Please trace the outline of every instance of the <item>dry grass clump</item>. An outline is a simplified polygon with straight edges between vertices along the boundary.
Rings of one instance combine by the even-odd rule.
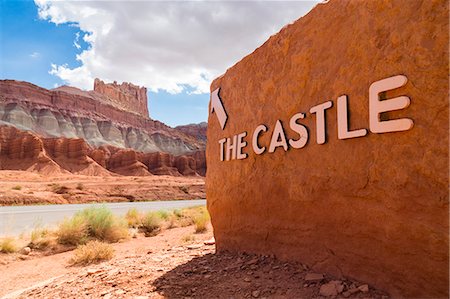
[[[23,188],[21,187],[23,186],[17,185],[11,188],[14,190],[17,190],[19,191]]]
[[[96,239],[109,242],[117,242],[128,237],[128,228],[125,219],[117,217],[105,206],[97,207],[93,206],[76,213],[72,218],[66,219],[61,223],[57,231],[58,241],[60,244],[71,245],[85,244],[89,239]]]
[[[195,236],[191,234],[189,235],[187,235],[183,236],[181,240],[183,241],[181,242],[187,243],[191,243],[196,240]]]
[[[75,216],[71,218],[66,218],[59,226],[56,232],[58,243],[65,245],[73,245],[84,244],[88,239],[88,229],[87,222],[81,216]]]
[[[109,260],[114,257],[114,248],[109,244],[101,242],[97,240],[93,240],[84,245],[81,245],[75,250],[73,255],[69,262],[70,265],[86,265],[94,263],[97,263],[102,261]]]
[[[55,243],[55,238],[52,233],[52,232],[45,228],[38,226],[37,225],[31,233],[31,237],[28,246],[29,247],[33,249],[43,250],[47,248]]]
[[[140,229],[144,232],[145,236],[153,236],[157,234],[161,229],[162,223],[162,219],[158,212],[149,211],[142,217]]]
[[[76,189],[79,190],[84,190],[84,186],[81,182],[77,184]]]
[[[70,188],[66,186],[57,184],[52,184],[51,187],[52,192],[56,193],[57,194],[64,194],[68,193]]]
[[[129,209],[125,215],[125,218],[129,227],[136,228],[137,228],[140,226],[141,222],[141,218],[142,216],[136,208],[131,208],[133,209]]]
[[[181,226],[195,225],[195,233],[201,233],[207,231],[207,226],[210,220],[209,214],[205,206],[199,206],[197,207],[187,208],[181,211],[181,215],[177,217],[180,219],[178,220]]]
[[[128,228],[125,220],[121,218],[114,216],[111,210],[105,206],[95,207],[97,206],[92,206],[81,211],[76,214],[75,217],[80,217],[86,221],[88,229],[88,235],[93,238],[105,241],[112,242],[116,242],[121,239],[125,239],[128,235]]]
[[[14,238],[10,237],[7,237],[0,240],[0,252],[7,253],[13,253],[17,251],[18,249]]]

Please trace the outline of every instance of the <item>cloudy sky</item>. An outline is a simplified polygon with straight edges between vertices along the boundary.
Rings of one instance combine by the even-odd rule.
[[[318,2],[312,1],[63,1],[45,0],[25,1],[0,1],[0,78],[23,80],[48,88],[65,84],[85,89],[92,89],[93,79],[97,77],[107,81],[130,82],[148,87],[149,93],[149,107],[151,117],[162,121],[172,126],[206,120],[210,82],[256,48],[285,25],[306,14]]]

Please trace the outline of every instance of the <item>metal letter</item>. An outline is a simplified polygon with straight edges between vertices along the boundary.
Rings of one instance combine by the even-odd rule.
[[[247,142],[242,139],[247,136],[247,132],[244,132],[238,135],[237,136],[237,144],[236,155],[237,159],[243,159],[247,158],[247,154],[246,153],[242,153],[242,149],[246,146],[247,146]]]
[[[259,147],[258,142],[259,135],[261,132],[265,132],[267,131],[267,127],[264,125],[259,125],[255,130],[253,134],[252,141],[252,143],[253,151],[258,155],[262,154],[265,150],[267,148],[263,147]]]
[[[224,161],[224,143],[226,142],[226,138],[222,138],[224,139],[219,140],[220,148],[220,161]]]
[[[236,159],[237,138],[237,135],[233,136],[233,143],[231,143],[231,138],[227,138],[226,145],[226,159],[227,161]]]
[[[401,131],[405,131],[411,129],[413,126],[413,120],[406,118],[384,121],[380,121],[380,114],[384,112],[403,109],[410,105],[410,98],[406,96],[402,96],[380,101],[379,94],[382,92],[398,88],[404,86],[407,82],[407,77],[403,75],[399,75],[388,78],[372,83],[369,89],[369,109],[370,131],[374,133],[381,133]]]
[[[348,106],[347,95],[343,95],[337,98],[337,115],[338,125],[337,123],[338,131],[338,139],[344,139],[360,137],[364,136],[368,133],[366,129],[362,129],[351,131],[348,130]]]
[[[316,132],[317,144],[324,144],[326,140],[326,128],[325,121],[326,123],[325,114],[325,110],[331,108],[332,106],[332,101],[328,101],[326,102],[315,106],[310,109],[310,113],[316,113]]]
[[[307,128],[303,125],[297,123],[298,118],[299,119],[303,119],[306,115],[302,113],[298,113],[291,117],[290,122],[290,127],[292,130],[300,135],[299,139],[295,140],[290,138],[289,142],[290,146],[297,149],[303,148],[307,143],[308,139],[308,133]]]
[[[271,141],[269,147],[269,153],[273,153],[277,147],[278,147],[282,146],[286,152],[288,149],[288,147],[284,131],[280,120],[277,120],[272,136]],[[278,139],[282,138],[281,139],[281,140]]]

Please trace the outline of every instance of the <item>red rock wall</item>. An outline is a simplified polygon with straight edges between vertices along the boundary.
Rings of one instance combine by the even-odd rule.
[[[71,93],[60,90],[47,90],[30,83],[26,82],[11,80],[0,80],[0,101],[4,103],[15,103],[30,110],[36,108],[47,108],[51,110],[59,111],[60,113],[85,117],[96,121],[109,120],[121,125],[138,128],[149,133],[156,132],[174,138],[178,138],[188,143],[197,145],[201,148],[204,148],[204,141],[195,138],[180,131],[170,127],[159,121],[150,119],[119,108],[113,105],[106,104],[102,101],[90,96],[85,96],[75,93]]]
[[[122,111],[123,110],[135,113],[145,118],[149,118],[149,114],[147,100],[147,90],[145,87],[141,87],[125,82],[121,84],[117,84],[117,82],[115,82],[108,84],[99,79],[95,79],[94,84],[94,91],[102,94],[106,96],[109,101],[116,107],[120,107]]]
[[[165,153],[151,153],[147,154],[128,149],[122,149],[109,146],[103,146],[93,150],[83,139],[63,138],[43,138],[29,131],[22,131],[10,126],[0,126],[0,170],[21,170],[34,171],[46,174],[67,174],[72,173],[76,174],[102,176],[109,176],[113,173],[130,176],[164,175],[185,176],[205,175],[206,168],[204,151],[196,152],[192,155],[175,156]]]
[[[280,258],[303,261],[315,270],[359,279],[389,292],[396,298],[448,298],[449,281],[448,132],[448,53],[448,1],[440,0],[418,1],[338,1],[334,0],[318,6],[300,20],[286,27],[212,83],[211,91],[221,88],[220,95],[228,116],[225,130],[221,130],[216,113],[209,114],[207,156],[208,169],[206,182],[208,203],[218,250],[245,251],[276,255]],[[413,128],[407,131],[379,134],[370,132],[364,137],[338,140],[336,98],[348,94],[351,130],[369,127],[369,87],[373,82],[396,75],[405,75],[408,79],[407,85],[380,95],[386,99],[406,94],[412,100],[409,108],[383,114],[382,120],[409,117],[415,122]],[[298,121],[308,128],[309,140],[304,148],[284,150],[281,146],[272,153],[255,154],[251,146],[253,130],[260,124],[268,125],[268,132],[261,135],[260,144],[268,147],[276,121],[281,120],[288,139],[295,139],[299,136],[290,128],[289,119],[297,112],[305,112],[305,119]],[[242,160],[220,161],[219,139],[247,131],[246,141],[249,145],[242,150],[249,157]],[[316,115],[309,112],[310,107],[332,100],[334,106],[326,111],[327,143],[317,144]]]

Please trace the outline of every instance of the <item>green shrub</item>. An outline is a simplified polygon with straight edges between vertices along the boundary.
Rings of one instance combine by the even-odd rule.
[[[169,212],[162,210],[161,210],[157,212],[159,216],[162,220],[167,220],[169,217]]]
[[[162,222],[160,215],[156,212],[149,211],[142,218],[141,224],[141,228],[145,235],[145,236],[149,236],[156,235],[160,230]]]
[[[137,209],[135,208],[133,208],[128,210],[125,216],[125,218],[129,227],[133,227],[136,228],[140,226],[141,222],[141,215]]]
[[[128,228],[125,220],[117,217],[112,213],[112,211],[105,206],[95,207],[97,206],[93,206],[76,213],[74,217],[80,217],[86,221],[88,230],[88,235],[93,238],[106,241],[112,242],[116,242],[127,237],[128,235]]]
[[[109,260],[114,256],[114,249],[111,245],[101,242],[97,240],[93,240],[84,245],[79,246],[74,252],[74,254],[69,261],[69,265],[86,265],[94,263],[97,263],[102,261]]]

